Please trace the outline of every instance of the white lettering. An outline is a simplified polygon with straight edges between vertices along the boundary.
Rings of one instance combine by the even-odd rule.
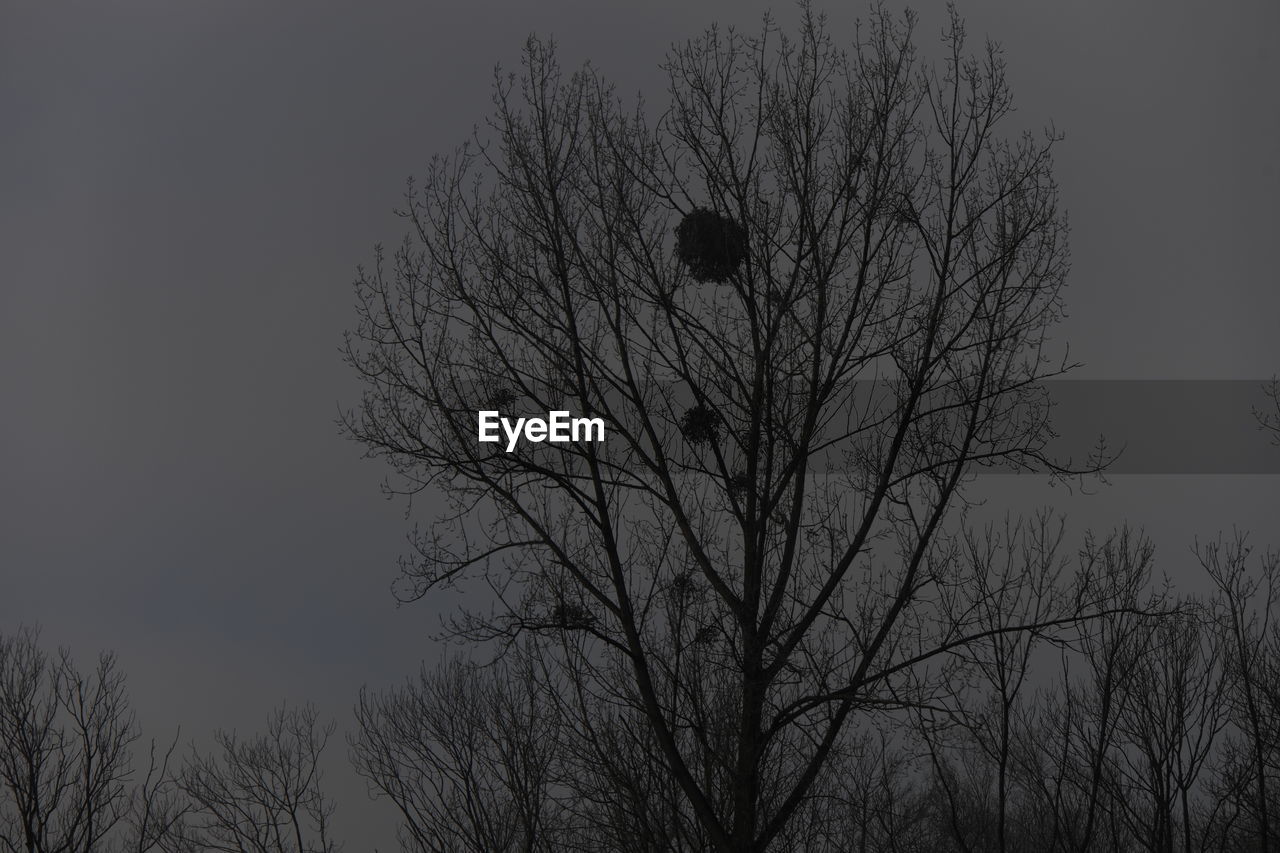
[[[526,418],[517,418],[513,427],[509,419],[505,418],[501,419],[503,428],[508,438],[508,444],[506,450],[509,453],[514,451],[517,442],[520,436],[520,433],[526,422]]]
[[[598,418],[575,418],[572,422],[572,441],[600,442],[604,441],[604,419]],[[585,431],[585,436],[580,437],[579,430]]]
[[[604,441],[605,427],[603,418],[574,418],[565,410],[550,411],[547,418],[534,417],[506,418],[495,410],[482,410],[477,412],[477,437],[481,443],[495,443],[501,441],[498,428],[506,438],[506,452],[513,452],[520,441],[535,443],[599,442]]]
[[[550,430],[548,439],[552,442],[565,442],[569,441],[570,412],[563,410],[556,410],[549,413],[550,418],[549,425]]]
[[[478,439],[480,443],[493,442],[497,442],[500,440],[497,432],[499,416],[499,412],[495,410],[483,410],[478,412]]]

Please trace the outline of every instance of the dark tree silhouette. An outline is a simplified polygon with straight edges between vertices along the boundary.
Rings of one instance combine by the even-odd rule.
[[[489,670],[453,659],[395,689],[379,693],[362,690],[356,709],[357,732],[351,739],[352,759],[359,773],[369,781],[373,790],[393,801],[402,815],[401,848],[424,853],[533,853],[565,849],[557,782],[558,717],[543,699],[544,691],[531,682],[532,673],[501,665]]]
[[[140,782],[136,781],[132,750],[140,734],[115,655],[103,652],[91,674],[80,672],[66,648],[51,656],[41,649],[37,630],[26,627],[11,635],[0,635],[0,850],[30,853],[89,853],[108,850],[129,850],[140,853],[159,848],[183,810],[176,798],[168,766],[172,750],[160,753],[152,742],[149,764]]]
[[[477,584],[495,605],[458,617],[454,628],[477,641],[540,635],[544,666],[570,685],[577,737],[594,742],[602,777],[640,784],[656,765],[685,843],[725,852],[776,849],[812,805],[855,720],[871,710],[946,702],[976,643],[1076,623],[1105,607],[1105,582],[1048,597],[1057,567],[1035,562],[1014,573],[958,559],[966,482],[980,465],[1003,464],[1062,477],[1072,472],[1043,452],[1052,433],[1041,380],[1071,367],[1046,348],[1067,271],[1066,231],[1050,166],[1055,134],[1005,136],[1012,104],[1000,51],[990,44],[971,57],[954,11],[940,68],[921,62],[912,44],[913,19],[877,11],[845,51],[837,48],[822,19],[805,8],[799,34],[787,37],[770,23],[754,38],[713,29],[670,53],[668,105],[654,122],[643,106],[627,110],[593,68],[562,76],[550,45],[531,39],[520,75],[498,75],[490,133],[434,164],[407,196],[408,239],[389,260],[382,255],[357,281],[359,324],[347,340],[346,358],[366,383],[361,405],[344,417],[346,430],[394,468],[393,491],[439,490],[454,507],[418,538],[400,593],[411,599],[448,584]],[[477,410],[499,396],[522,415],[567,408],[607,421],[605,442],[501,446],[477,442]],[[621,737],[649,756],[604,747]],[[1025,610],[1028,594],[1047,604]]]
[[[1255,848],[1263,853],[1275,849],[1280,835],[1280,676],[1280,614],[1280,554],[1268,550],[1256,561],[1257,571],[1249,571],[1251,551],[1245,534],[1239,532],[1231,539],[1220,538],[1195,546],[1198,558],[1217,589],[1213,617],[1222,638],[1226,708],[1232,723],[1231,739],[1220,764],[1219,796],[1227,801],[1221,819],[1229,823],[1224,839],[1243,849]]]
[[[226,851],[230,853],[334,853],[338,848],[331,835],[330,820],[334,806],[322,788],[321,756],[335,725],[321,724],[314,706],[280,707],[270,715],[266,732],[245,739],[226,731],[215,732],[216,752],[202,753],[194,748],[180,775],[179,786],[189,801],[189,811],[181,825],[175,827],[167,844],[175,851]]]

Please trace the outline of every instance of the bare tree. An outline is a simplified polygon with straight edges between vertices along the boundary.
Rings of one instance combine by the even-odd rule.
[[[352,760],[360,774],[368,780],[373,790],[393,801],[403,817],[401,841],[403,849],[425,853],[532,853],[564,849],[553,757],[558,743],[557,721],[529,671],[519,672],[500,663],[489,669],[453,659],[396,689],[380,693],[362,690],[356,709],[357,732],[351,739]]]
[[[161,846],[182,807],[175,798],[168,760],[173,748],[158,756],[154,741],[151,745],[151,760],[142,781],[137,782],[131,749],[141,736],[115,655],[102,652],[93,671],[86,675],[76,667],[69,651],[62,648],[52,657],[41,648],[37,629],[23,628],[11,635],[0,635],[0,850],[16,853],[90,853],[94,851],[131,851],[145,853]]]
[[[1268,550],[1257,561],[1250,561],[1251,551],[1245,535],[1238,532],[1232,540],[1218,539],[1196,546],[1197,557],[1217,588],[1214,617],[1223,639],[1228,705],[1236,739],[1219,766],[1224,778],[1220,786],[1220,794],[1233,802],[1235,812],[1245,819],[1245,826],[1236,829],[1247,845],[1264,853],[1275,848],[1277,804],[1276,799],[1280,778],[1280,727],[1280,691],[1275,687],[1276,659],[1280,652],[1280,634],[1276,614],[1280,585],[1280,555]],[[1235,825],[1234,816],[1228,813],[1223,819]],[[1256,562],[1258,571],[1249,571],[1249,563]]]
[[[916,710],[916,732],[930,767],[935,848],[961,851],[1018,850],[1091,851],[1120,845],[1113,782],[1120,720],[1129,698],[1128,679],[1147,635],[1164,615],[1159,598],[1145,598],[1152,558],[1151,544],[1125,528],[1100,542],[1088,536],[1078,561],[1076,590],[1111,601],[1105,616],[1073,625],[1070,631],[992,632],[985,642],[968,644],[969,663],[958,675],[954,702]],[[1050,579],[1065,571],[1067,561],[1059,553],[1064,528],[1044,513],[995,537],[991,528],[969,539],[968,563],[979,568],[968,585],[975,601],[995,606],[978,609],[979,617],[996,628],[1007,621],[1034,622],[1036,613],[1056,610],[1054,599],[1065,592],[1049,579],[1031,587],[1015,580],[1029,566],[1041,565]],[[1048,669],[1056,654],[1061,659],[1062,684],[1046,685],[1032,671]]]
[[[842,820],[827,821],[831,828],[817,845],[793,848],[809,850],[902,853],[923,853],[939,849],[928,831],[929,808],[927,792],[910,754],[899,743],[892,726],[879,731],[865,732],[853,740],[853,748],[845,750],[833,760],[830,775],[838,783],[830,786],[833,796],[838,797]]]
[[[128,843],[121,849],[135,853],[147,853],[154,850],[163,853],[184,853],[183,841],[184,837],[183,827],[191,806],[182,790],[174,760],[179,735],[175,734],[173,741],[162,752],[153,740],[150,745],[147,768],[141,779],[135,785],[128,815],[129,830]]]
[[[1024,814],[1019,802],[1019,728],[1030,709],[1026,694],[1032,693],[1029,677],[1034,654],[1045,641],[1065,642],[1059,631],[1009,631],[1009,627],[1042,624],[1050,614],[1061,611],[1056,597],[1067,593],[1068,560],[1060,552],[1065,533],[1065,522],[1044,509],[1029,519],[1006,518],[1002,526],[990,524],[965,536],[960,560],[966,568],[954,586],[954,612],[967,612],[985,636],[965,648],[952,679],[957,684],[952,701],[943,707],[916,709],[917,730],[929,755],[940,818],[957,851],[1026,849],[1031,827],[1015,825]]]
[[[1203,848],[1203,825],[1198,802],[1202,772],[1218,746],[1226,721],[1224,697],[1225,683],[1221,657],[1222,643],[1200,606],[1184,601],[1179,609],[1155,622],[1146,648],[1124,687],[1133,700],[1126,703],[1121,718],[1117,767],[1122,779],[1118,804],[1130,818],[1132,836],[1143,849],[1168,853],[1181,849],[1185,853]]]
[[[401,593],[411,599],[445,584],[477,584],[496,605],[457,620],[463,635],[507,642],[526,632],[551,636],[546,657],[585,702],[576,721],[583,738],[639,722],[682,808],[716,851],[763,851],[775,845],[811,799],[851,720],[871,709],[922,703],[948,691],[948,663],[978,640],[1074,622],[1102,606],[1083,591],[1021,621],[982,622],[976,601],[955,608],[958,537],[948,531],[975,467],[997,463],[1064,476],[1069,469],[1047,457],[1048,405],[1039,380],[1070,368],[1046,348],[1067,272],[1066,231],[1050,166],[1055,134],[1004,136],[1012,102],[999,49],[990,44],[970,57],[962,24],[953,12],[940,68],[919,60],[911,39],[914,20],[877,10],[846,51],[835,46],[823,20],[806,9],[794,39],[768,22],[759,37],[711,30],[670,54],[668,106],[654,123],[643,106],[627,110],[591,67],[564,77],[548,44],[530,40],[521,75],[498,75],[490,134],[434,165],[407,197],[408,239],[357,280],[359,320],[345,355],[367,384],[360,408],[345,417],[347,431],[394,467],[393,491],[441,490],[454,508],[418,538]],[[535,413],[569,409],[606,423],[606,441],[496,445],[477,441],[478,410]]]
[[[1253,414],[1260,428],[1271,433],[1272,443],[1280,446],[1280,380],[1274,378],[1264,384],[1262,390],[1268,401],[1260,407],[1254,407]]]
[[[335,726],[320,724],[313,706],[293,707],[282,706],[270,715],[266,732],[246,739],[221,729],[214,736],[219,751],[204,755],[194,748],[181,773],[179,786],[190,802],[190,810],[181,825],[176,827],[169,842],[171,849],[260,853],[333,853],[337,848],[329,832],[333,805],[322,790],[321,755]]]

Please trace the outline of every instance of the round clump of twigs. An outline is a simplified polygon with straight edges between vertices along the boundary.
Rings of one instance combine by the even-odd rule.
[[[672,579],[670,583],[670,592],[675,597],[682,600],[687,598],[697,591],[697,584],[694,578],[692,571],[685,571],[676,574]]]
[[[712,409],[703,405],[697,405],[684,412],[680,419],[679,427],[686,441],[693,445],[713,444],[719,439],[719,417]]]
[[[738,470],[729,476],[726,480],[726,489],[730,495],[740,500],[746,496],[752,481],[745,470]]]
[[[508,387],[501,387],[494,391],[489,400],[491,407],[500,411],[505,409],[509,409],[519,398],[515,391]]]
[[[678,257],[696,281],[724,283],[743,262],[747,253],[747,232],[743,226],[731,218],[708,209],[696,208],[682,218],[676,230],[676,249]]]
[[[593,614],[583,606],[572,602],[561,602],[554,606],[547,615],[548,627],[566,630],[588,630],[594,627],[596,620]]]

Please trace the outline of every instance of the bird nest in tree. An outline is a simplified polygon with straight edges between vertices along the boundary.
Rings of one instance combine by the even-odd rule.
[[[696,208],[683,218],[676,230],[676,254],[696,281],[723,283],[741,265],[747,254],[747,233],[745,228],[733,219],[708,209]]]
[[[679,425],[684,438],[691,444],[695,445],[716,443],[719,436],[719,417],[714,411],[704,405],[698,405],[689,409],[681,416]]]
[[[684,598],[696,592],[697,590],[697,584],[691,571],[685,571],[676,574],[672,579],[670,585],[671,592],[678,598]]]
[[[728,477],[726,481],[726,487],[729,494],[740,499],[745,496],[751,485],[751,481],[746,471],[739,470]]]
[[[490,403],[493,408],[500,410],[508,408],[518,400],[518,395],[511,389],[507,387],[500,387],[490,396]]]
[[[553,606],[547,616],[548,627],[558,628],[566,630],[586,630],[591,628],[595,625],[596,619],[584,606],[570,602],[564,602]]]

